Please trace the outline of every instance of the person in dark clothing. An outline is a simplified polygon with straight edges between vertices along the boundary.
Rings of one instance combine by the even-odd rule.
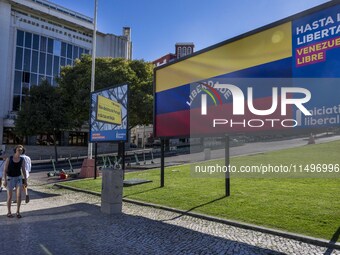
[[[14,155],[6,159],[3,176],[4,181],[4,185],[7,189],[7,211],[8,209],[7,217],[12,218],[14,217],[11,212],[11,208],[12,198],[13,189],[16,188],[16,192],[17,208],[16,217],[21,218],[20,210],[21,200],[21,195],[22,185],[27,187],[25,166],[24,159],[20,157],[24,148],[22,145],[17,145],[14,149]],[[22,174],[24,177],[24,184],[23,179]]]

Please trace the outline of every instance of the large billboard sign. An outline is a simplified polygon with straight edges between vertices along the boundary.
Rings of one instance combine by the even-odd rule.
[[[259,29],[226,41],[195,53],[191,56],[178,61],[155,69],[155,88],[154,129],[156,137],[187,137],[195,135],[213,135],[237,133],[265,132],[272,131],[276,132],[295,131],[318,128],[340,127],[340,4],[330,2]]]
[[[91,105],[90,128],[90,142],[106,142],[123,141],[127,141],[127,132],[128,128],[127,117],[128,93],[128,84],[124,84],[109,88],[101,90],[95,91],[91,93]]]

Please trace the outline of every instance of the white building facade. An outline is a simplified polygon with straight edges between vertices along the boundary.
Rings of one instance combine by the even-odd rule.
[[[0,144],[9,144],[18,142],[12,136],[15,115],[20,108],[31,86],[39,84],[42,79],[47,79],[53,86],[57,85],[55,78],[59,75],[61,67],[68,65],[73,65],[75,59],[80,58],[82,54],[91,54],[93,29],[93,20],[89,17],[44,0],[0,0]],[[124,27],[122,36],[97,32],[97,38],[96,53],[97,57],[120,57],[131,60],[132,54],[131,32],[129,27]]]

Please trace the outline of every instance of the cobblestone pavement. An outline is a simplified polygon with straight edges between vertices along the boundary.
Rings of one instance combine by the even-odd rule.
[[[22,219],[12,218],[7,218],[5,202],[6,192],[0,192],[0,217],[1,243],[0,254],[27,254],[32,255],[49,254],[126,254],[130,255],[137,254],[246,254],[254,255],[259,254],[304,254],[308,255],[319,254],[327,255],[334,254],[340,255],[340,251],[323,247],[319,247],[292,240],[226,225],[162,210],[125,203],[123,205],[123,214],[116,216],[101,214],[100,209],[100,198],[96,196],[54,188],[50,185],[43,185],[31,179],[31,200],[28,204],[22,203]],[[13,204],[12,213],[17,209]]]

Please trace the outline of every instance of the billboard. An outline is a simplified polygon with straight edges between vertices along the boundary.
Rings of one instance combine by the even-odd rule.
[[[238,132],[294,131],[309,128],[318,128],[340,126],[340,86],[339,82],[340,74],[340,5],[334,2],[333,1],[256,30],[236,37],[195,53],[190,56],[155,69],[154,98],[154,132],[156,137],[188,137],[194,135],[228,134]]]
[[[113,100],[110,99],[100,95],[97,95],[97,107],[96,120],[100,122],[105,122],[111,124],[121,125],[122,121],[122,112],[121,114],[122,109],[122,105]]]
[[[128,114],[127,116],[128,96],[128,85],[126,84],[116,86],[92,92],[91,95],[91,104],[90,127],[90,142],[106,142],[123,141],[127,141],[128,121],[127,123]]]

